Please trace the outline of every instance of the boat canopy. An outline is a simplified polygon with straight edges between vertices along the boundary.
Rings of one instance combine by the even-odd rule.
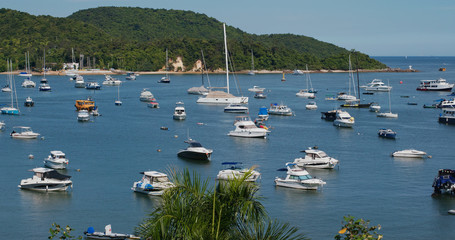
[[[55,170],[54,169],[42,168],[35,168],[31,170],[29,170],[35,172],[35,175],[37,175],[40,177],[44,178],[48,178],[62,180],[68,180],[72,177],[71,176],[65,175],[59,173]]]
[[[222,162],[222,165],[233,165],[242,164],[242,162]]]
[[[265,107],[261,107],[259,110],[258,116],[259,115],[268,115],[268,109]]]

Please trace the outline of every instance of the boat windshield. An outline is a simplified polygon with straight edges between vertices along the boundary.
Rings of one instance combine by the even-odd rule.
[[[312,179],[312,176],[310,175],[301,175],[303,176],[298,176],[298,179],[301,180],[305,180]]]
[[[188,144],[192,147],[202,147],[202,145],[198,142],[191,142]]]
[[[164,176],[162,177],[158,177],[154,178],[154,182],[169,182],[168,178],[166,177],[168,176]]]

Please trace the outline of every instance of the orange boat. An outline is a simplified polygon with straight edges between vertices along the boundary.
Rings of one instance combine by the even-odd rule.
[[[95,103],[95,102],[89,99],[87,100],[76,100],[75,106],[78,111],[81,110],[86,110],[91,111],[95,109],[96,108]]]

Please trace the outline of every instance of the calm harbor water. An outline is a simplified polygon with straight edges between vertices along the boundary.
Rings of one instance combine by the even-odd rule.
[[[325,96],[348,89],[348,73],[311,74],[313,86],[319,91],[315,100],[318,106],[316,111],[305,110],[305,105],[309,100],[295,97],[295,93],[305,86],[305,76],[287,75],[285,83],[280,81],[281,75],[268,74],[251,76],[237,75],[244,94],[250,97],[250,115],[254,118],[260,106],[268,106],[274,102],[282,102],[295,110],[295,117],[271,117],[267,124],[273,128],[267,139],[245,139],[229,137],[227,133],[233,129],[234,114],[223,113],[223,107],[196,104],[197,96],[186,94],[187,89],[201,84],[200,75],[172,75],[170,84],[158,84],[159,75],[139,76],[136,81],[125,81],[119,89],[123,106],[114,106],[118,87],[103,86],[100,92],[74,88],[74,83],[65,76],[48,76],[53,92],[39,92],[37,88],[25,89],[20,87],[23,78],[15,76],[21,116],[0,116],[0,120],[6,123],[6,130],[0,133],[0,193],[2,239],[47,239],[49,228],[53,222],[74,227],[74,235],[80,235],[89,225],[102,232],[106,224],[112,224],[113,231],[131,233],[160,200],[134,193],[130,190],[132,183],[141,178],[139,171],[150,170],[165,171],[171,167],[179,169],[189,168],[214,182],[223,161],[242,161],[245,166],[257,165],[262,175],[260,187],[264,205],[271,216],[298,227],[312,239],[332,239],[340,228],[343,216],[350,214],[382,225],[380,232],[388,239],[451,239],[455,233],[454,216],[447,215],[447,210],[455,208],[455,197],[431,198],[432,182],[439,168],[454,168],[455,149],[453,145],[455,127],[439,124],[437,120],[440,110],[422,108],[423,104],[432,104],[434,100],[447,97],[448,92],[419,92],[415,90],[420,80],[442,78],[455,83],[455,57],[376,57],[390,67],[406,68],[410,65],[421,72],[409,73],[360,73],[361,86],[375,78],[390,82],[393,87],[391,94],[392,111],[399,114],[399,119],[382,119],[366,109],[347,109],[356,120],[354,129],[340,129],[321,119],[320,112],[335,109],[341,102],[324,100]],[[321,191],[312,192],[274,187],[274,178],[284,174],[275,170],[302,155],[299,151],[316,145],[331,156],[340,160],[340,168],[332,170],[308,170],[311,174],[328,182]],[[38,193],[18,189],[19,180],[32,176],[27,170],[43,165],[43,160],[51,150],[62,150],[71,161],[65,173],[72,176],[74,188],[66,193]],[[178,150],[186,147],[187,132],[204,146],[215,150],[211,162],[203,163],[177,158]],[[77,123],[74,101],[88,96],[94,97],[102,115],[87,123]],[[45,139],[23,141],[9,138],[13,126],[30,126]],[[426,151],[433,158],[423,159],[399,159],[390,157],[391,152],[410,148]],[[139,98],[142,88],[149,88],[160,104],[160,109],[149,109]],[[388,93],[376,93],[372,95],[360,95],[367,102],[379,102],[383,110],[388,110]],[[172,114],[177,101],[184,101],[188,116],[185,121],[173,121]],[[377,131],[381,128],[391,128],[398,132],[396,141],[378,138]],[[245,90],[254,85],[267,88],[267,99],[254,99],[252,93]],[[212,85],[224,86],[225,75],[210,75]],[[32,96],[36,107],[28,108],[22,107],[26,96]],[[0,104],[8,104],[10,94],[0,93]],[[102,82],[104,76],[85,76],[85,80]],[[438,72],[439,67],[447,67],[447,72]],[[0,78],[0,85],[4,85],[6,75]],[[159,130],[161,126],[169,127],[168,131]],[[39,82],[40,77],[32,77],[35,82]],[[28,159],[28,154],[34,154],[34,159]],[[415,101],[417,106],[406,104]]]

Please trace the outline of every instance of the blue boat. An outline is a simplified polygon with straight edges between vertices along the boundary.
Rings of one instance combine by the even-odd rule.
[[[438,195],[444,193],[446,193],[453,194],[455,189],[455,170],[449,169],[440,169],[438,172],[438,176],[435,177],[432,187],[434,188],[434,192],[433,195]]]
[[[267,120],[268,120],[269,115],[268,113],[268,109],[266,107],[262,107],[259,109],[258,118],[258,119],[266,121]]]
[[[385,128],[378,130],[378,136],[381,137],[385,138],[394,139],[396,138],[396,132],[391,129],[383,129]]]

